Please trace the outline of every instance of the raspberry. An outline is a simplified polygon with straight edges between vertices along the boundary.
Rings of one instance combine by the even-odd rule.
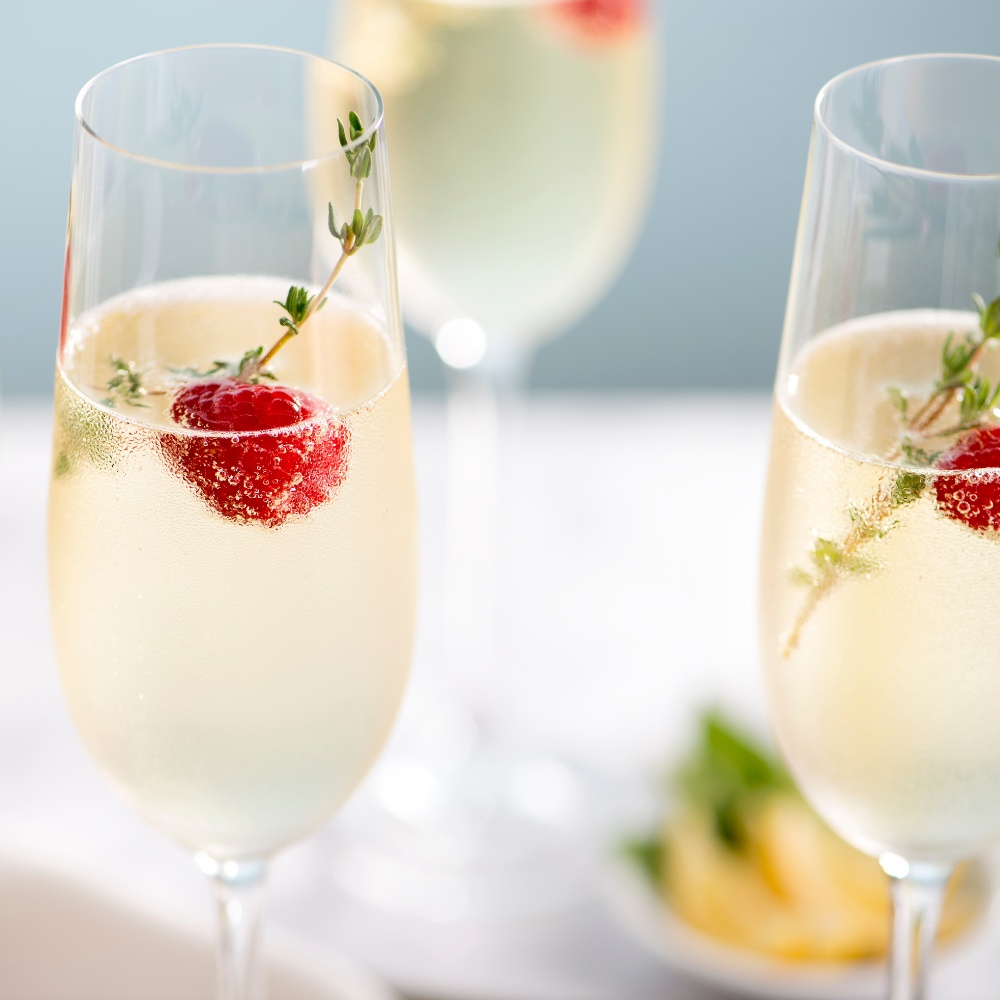
[[[616,39],[635,30],[643,17],[643,0],[558,0],[551,8],[553,15],[580,40],[586,42],[600,42]]]
[[[275,384],[253,384],[230,377],[192,382],[179,391],[170,408],[171,417],[182,427],[215,433],[208,435],[165,434],[162,450],[172,468],[196,490],[213,510],[233,521],[279,527],[292,516],[304,515],[333,496],[346,477],[349,453],[349,430],[334,419],[334,410],[320,398],[301,390]]]
[[[1000,425],[971,431],[964,436],[936,462],[936,467],[945,470],[983,470],[960,476],[942,476],[937,478],[934,485],[938,507],[950,517],[978,530],[1000,530],[1000,474],[995,470],[1000,469]]]

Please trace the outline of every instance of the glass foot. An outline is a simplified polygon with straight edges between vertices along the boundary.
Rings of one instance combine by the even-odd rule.
[[[423,720],[414,740],[387,756],[323,842],[329,871],[338,886],[369,904],[433,922],[519,918],[575,905],[596,894],[604,839],[595,806],[601,799],[594,779],[557,757],[518,748],[492,737],[464,710],[448,705]]]

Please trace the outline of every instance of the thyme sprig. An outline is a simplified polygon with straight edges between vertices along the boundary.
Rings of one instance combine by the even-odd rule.
[[[284,302],[274,300],[286,313],[278,320],[285,331],[266,353],[261,349],[252,359],[249,351],[241,363],[237,377],[249,379],[260,377],[279,350],[290,340],[299,334],[303,325],[326,304],[328,294],[341,272],[347,260],[364,246],[377,242],[383,227],[383,217],[369,208],[366,214],[362,210],[364,182],[370,177],[378,132],[373,132],[370,138],[353,148],[347,148],[362,136],[365,130],[358,115],[352,110],[348,117],[348,128],[338,119],[338,136],[355,183],[355,202],[351,220],[338,225],[333,202],[328,202],[328,229],[341,245],[341,253],[322,289],[316,295],[309,295],[308,290],[300,286],[291,286]]]
[[[373,244],[379,239],[383,228],[383,217],[370,208],[366,213],[362,211],[364,183],[370,177],[378,132],[373,132],[370,138],[354,146],[365,130],[358,115],[352,110],[348,116],[348,128],[338,119],[338,137],[355,184],[355,199],[351,220],[338,224],[333,202],[328,203],[328,229],[341,245],[341,253],[320,293],[311,296],[305,287],[291,285],[284,301],[274,300],[284,312],[278,321],[285,331],[266,353],[263,346],[249,349],[236,364],[216,359],[205,371],[190,367],[168,369],[173,375],[187,379],[202,379],[225,372],[241,380],[256,384],[262,379],[276,379],[267,368],[280,349],[293,337],[298,335],[307,321],[326,304],[328,294],[348,259],[365,246]],[[108,396],[101,401],[112,408],[120,400],[130,406],[147,407],[146,396],[165,394],[165,389],[148,389],[143,385],[144,373],[135,364],[116,355],[109,358],[113,373],[106,385]]]
[[[786,659],[797,646],[805,626],[818,605],[840,581],[854,575],[868,575],[881,569],[880,562],[865,551],[870,544],[885,537],[898,523],[895,514],[902,508],[916,501],[922,495],[929,477],[915,471],[905,470],[897,474],[890,483],[881,483],[875,493],[859,505],[852,505],[848,512],[851,525],[844,537],[838,540],[820,536],[815,538],[811,548],[807,567],[794,566],[790,572],[792,582],[806,588],[807,594],[792,627],[783,640],[783,654]]]
[[[259,362],[263,352],[263,346],[246,351],[239,361],[235,363],[223,360],[214,360],[207,368],[199,369],[193,366],[183,367],[168,367],[168,371],[179,380],[185,381],[206,379],[223,373],[256,384],[262,379],[276,380],[272,372],[259,369]]]
[[[149,404],[145,401],[148,391],[143,384],[143,373],[133,361],[128,361],[117,355],[112,355],[109,360],[113,373],[106,383],[107,397],[102,400],[102,404],[115,409],[118,400],[129,406],[140,408],[148,408]]]
[[[942,452],[923,446],[929,441],[941,442],[981,427],[992,418],[1000,395],[1000,383],[993,384],[977,370],[985,351],[1000,338],[1000,296],[987,305],[978,294],[974,298],[979,316],[979,328],[960,340],[950,332],[942,348],[939,373],[929,397],[914,409],[908,393],[891,385],[886,391],[900,421],[900,442],[884,457],[887,462],[905,461],[912,468],[900,470],[861,504],[849,507],[850,528],[840,540],[817,536],[811,546],[806,567],[792,567],[791,580],[807,590],[804,602],[783,642],[783,654],[786,659],[796,648],[804,628],[817,606],[840,581],[856,575],[869,575],[882,567],[867,549],[898,525],[897,512],[919,499],[931,479],[919,469],[934,467]]]

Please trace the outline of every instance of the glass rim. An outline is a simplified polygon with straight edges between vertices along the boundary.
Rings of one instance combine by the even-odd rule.
[[[874,69],[902,63],[913,63],[921,61],[942,61],[949,60],[965,62],[979,61],[996,63],[1000,68],[1000,56],[984,54],[947,53],[920,53],[873,60],[848,69],[831,78],[819,91],[814,103],[814,122],[816,127],[831,143],[850,155],[883,171],[926,180],[934,179],[968,183],[991,182],[1000,182],[1000,170],[986,173],[958,173],[903,165],[859,149],[839,135],[824,118],[823,105],[835,87],[850,77]]]
[[[249,43],[202,43],[150,51],[119,61],[96,74],[85,83],[76,96],[74,110],[78,127],[96,142],[110,151],[136,162],[155,167],[185,173],[223,175],[254,175],[312,168],[359,147],[378,131],[384,120],[384,104],[381,93],[369,79],[345,64],[316,54],[288,47]],[[377,111],[374,118],[361,134],[345,146],[340,145],[316,156],[272,164],[240,166],[217,166],[185,164],[146,155],[116,144],[98,134],[88,121],[83,108],[84,101],[97,85],[112,74],[132,64],[179,53],[201,51],[241,50],[283,54],[332,66],[356,79],[374,95]]]

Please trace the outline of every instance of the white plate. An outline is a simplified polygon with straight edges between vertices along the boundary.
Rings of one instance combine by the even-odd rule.
[[[76,874],[28,859],[0,856],[0,996],[29,1000],[210,1000],[215,990],[211,941],[131,901],[111,894]],[[345,960],[323,953],[322,958],[287,940],[268,948],[268,980],[270,995],[283,1000],[399,1000],[392,991]]]
[[[793,998],[797,1000],[884,1000],[886,993],[886,971],[884,963],[793,963],[772,959],[728,946],[696,931],[676,916],[633,865],[622,857],[608,863],[606,884],[613,909],[637,939],[674,969],[737,994],[763,998]],[[979,921],[977,925],[943,950],[941,966],[947,966],[984,946],[985,921]]]

